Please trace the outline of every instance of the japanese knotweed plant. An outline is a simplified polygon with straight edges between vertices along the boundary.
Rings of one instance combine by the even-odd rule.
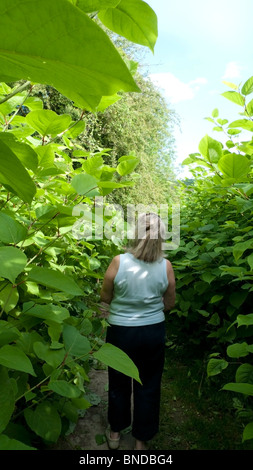
[[[253,91],[253,76],[240,87],[229,83],[233,90],[222,94],[241,107],[240,118],[232,122],[220,118],[218,109],[214,109],[209,119],[214,125],[213,130],[219,132],[226,138],[219,141],[207,135],[200,141],[198,153],[192,154],[183,162],[192,168],[193,183],[182,185],[181,226],[181,246],[170,256],[177,274],[177,305],[173,312],[177,317],[171,315],[171,323],[176,322],[182,334],[181,341],[198,344],[202,349],[204,357],[209,356],[207,371],[208,377],[213,377],[220,373],[230,365],[231,371],[235,370],[235,382],[224,385],[223,389],[240,393],[248,410],[243,416],[252,419],[253,373],[253,312],[252,308],[253,276],[253,147],[252,139],[253,125],[253,101],[249,98]],[[253,439],[253,421],[244,426],[243,440]]]
[[[68,428],[68,423],[77,421],[80,411],[91,406],[86,394],[89,366],[95,360],[115,368],[139,381],[138,370],[125,354],[102,340],[106,321],[98,315],[98,280],[103,277],[104,268],[117,249],[110,240],[102,239],[97,241],[74,236],[73,227],[80,215],[73,210],[79,204],[84,203],[94,212],[95,196],[105,196],[115,189],[133,184],[123,180],[138,164],[138,158],[124,155],[116,168],[111,168],[103,162],[109,150],[100,149],[92,155],[76,143],[75,138],[85,130],[85,111],[101,111],[120,98],[118,92],[126,91],[139,92],[130,70],[104,31],[92,20],[96,14],[107,27],[131,40],[153,48],[157,35],[156,15],[146,3],[140,0],[122,1],[41,0],[38,5],[37,0],[2,0],[0,7],[0,276],[0,449],[32,449],[35,437],[49,443],[55,442]],[[79,120],[73,122],[69,115],[58,115],[50,110],[43,109],[43,102],[31,93],[37,83],[50,85],[72,100],[83,111]]]

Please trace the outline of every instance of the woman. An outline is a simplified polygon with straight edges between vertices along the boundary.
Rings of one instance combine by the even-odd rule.
[[[146,444],[159,430],[160,387],[164,363],[165,328],[165,319],[164,312],[169,310],[175,305],[175,279],[173,269],[170,262],[162,257],[162,244],[165,238],[165,227],[161,219],[155,214],[140,214],[136,225],[133,246],[128,252],[114,257],[106,272],[101,292],[101,301],[110,304],[110,313],[108,319],[110,325],[107,330],[107,342],[113,344],[123,350],[133,361],[138,368],[142,385],[133,380],[133,401],[134,405],[133,414],[132,433],[136,441],[135,450],[146,450]],[[109,448],[118,449],[120,438],[120,431],[131,425],[131,404],[132,382],[131,378],[109,367],[108,371],[109,379],[108,419],[110,426],[106,433]]]

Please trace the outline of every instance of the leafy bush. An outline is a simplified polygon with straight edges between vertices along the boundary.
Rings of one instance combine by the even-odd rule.
[[[240,88],[230,83],[233,91],[224,92],[224,96],[242,107],[241,118],[232,122],[219,118],[219,112],[216,108],[208,120],[212,122],[216,131],[225,133],[227,142],[223,143],[206,135],[199,144],[199,153],[191,154],[183,163],[191,166],[194,179],[193,184],[182,183],[181,234],[181,246],[169,256],[177,272],[177,306],[171,314],[170,323],[178,328],[180,342],[185,345],[195,344],[205,357],[209,356],[207,367],[208,377],[213,378],[230,365],[235,374],[235,383],[224,384],[223,389],[245,394],[245,407],[249,406],[253,390],[252,362],[253,344],[252,284],[253,278],[253,227],[252,223],[253,207],[253,183],[252,160],[253,150],[251,134],[253,130],[252,118],[253,114],[252,101],[247,98],[253,91],[253,76]],[[253,438],[252,421],[245,428],[243,435],[244,440]],[[251,411],[247,416],[253,416]]]
[[[120,34],[128,36],[131,29],[130,39],[153,48],[157,35],[155,13],[144,1],[136,0],[129,5],[125,0],[107,2],[99,0],[87,3],[77,0],[41,0],[38,8],[38,1],[3,0],[0,7],[0,34],[2,47],[0,65],[0,250],[0,449],[30,449],[54,442],[69,428],[69,422],[76,422],[80,411],[91,406],[86,396],[89,368],[94,360],[103,362],[139,380],[137,369],[127,356],[110,345],[103,342],[103,333],[106,323],[97,305],[98,280],[103,277],[104,265],[118,249],[110,240],[89,240],[81,230],[85,230],[84,222],[80,223],[80,203],[84,204],[91,216],[95,212],[95,195],[104,196],[114,189],[133,183],[124,181],[124,175],[130,173],[138,163],[138,158],[125,156],[114,169],[104,163],[105,149],[91,155],[73,140],[85,130],[84,110],[95,112],[118,99],[117,92],[139,90],[129,69],[106,34],[92,19],[93,11],[99,11],[100,20]],[[72,100],[75,106],[82,109],[79,120],[73,121],[70,115],[59,115],[51,110],[43,109],[43,101],[30,93],[36,83],[50,85]],[[121,21],[122,13],[129,19],[126,28]],[[108,25],[107,12],[114,21]],[[120,183],[115,180],[115,174],[122,178]],[[103,223],[111,218],[102,216]],[[142,25],[143,17],[149,22]]]

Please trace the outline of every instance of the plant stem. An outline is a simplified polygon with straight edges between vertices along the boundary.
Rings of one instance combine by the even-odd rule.
[[[31,83],[30,81],[26,81],[26,82],[17,88],[11,93],[0,100],[0,104],[1,104],[7,101],[14,96],[19,93],[26,89],[27,87],[31,85]]]

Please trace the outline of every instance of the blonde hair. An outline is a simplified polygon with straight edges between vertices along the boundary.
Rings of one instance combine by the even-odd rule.
[[[136,258],[144,261],[152,263],[163,257],[162,243],[165,239],[165,226],[162,220],[157,214],[153,213],[143,213],[139,215],[139,216],[135,226],[135,233],[134,239],[131,246],[128,250],[128,252],[132,253]]]

